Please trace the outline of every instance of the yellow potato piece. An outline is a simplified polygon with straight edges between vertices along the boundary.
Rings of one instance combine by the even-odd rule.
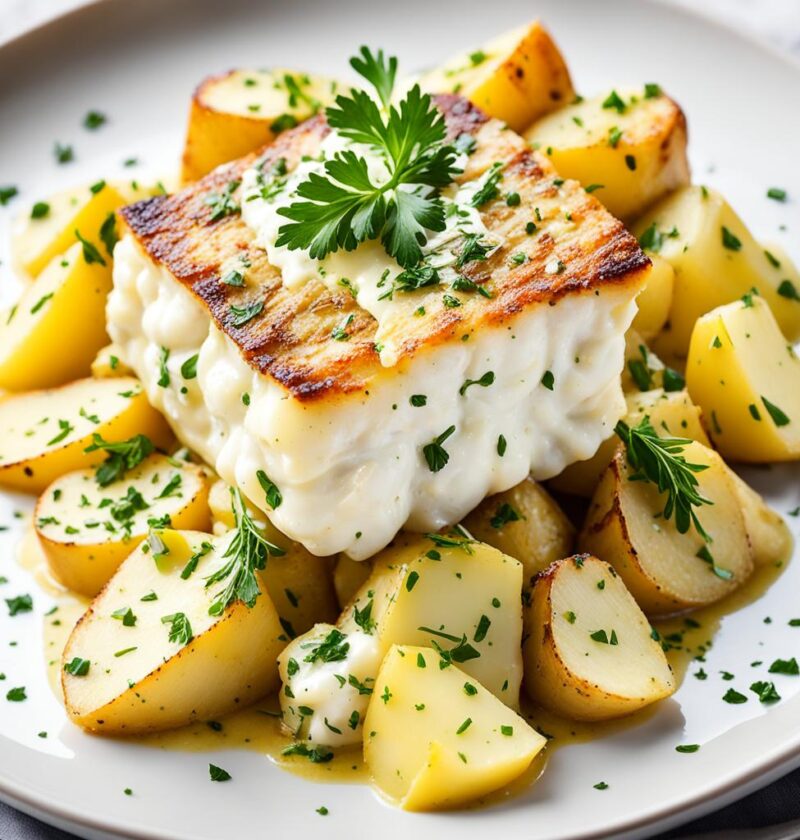
[[[209,615],[209,608],[225,582],[207,588],[206,577],[227,562],[222,557],[231,535],[216,539],[205,533],[166,531],[159,536],[170,552],[157,563],[143,542],[124,562],[73,630],[64,652],[62,679],[66,708],[71,721],[86,729],[105,735],[132,734],[167,729],[216,718],[257,699],[278,687],[276,658],[284,644],[279,619],[268,595],[261,592],[252,608],[237,600],[218,616]],[[185,579],[181,573],[194,553],[199,553],[196,571]],[[189,621],[185,634],[170,642],[171,630],[179,630],[182,621]],[[80,660],[88,660],[88,671],[81,675]],[[164,618],[178,615],[177,624]]]
[[[674,282],[674,270],[668,262],[656,254],[651,254],[652,268],[647,278],[645,287],[639,294],[636,299],[638,310],[631,327],[646,341],[651,340],[662,330],[668,319],[672,301]]]
[[[66,191],[47,198],[45,203],[50,206],[47,214],[39,218],[32,218],[30,211],[17,219],[12,232],[12,250],[15,264],[35,278],[50,262],[70,248],[79,238],[77,231],[99,254],[102,260],[109,262],[111,256],[107,247],[108,236],[115,223],[113,213],[127,202],[112,185],[99,181],[94,185]]]
[[[693,332],[687,365],[687,384],[693,397],[702,407],[709,420],[709,431],[715,445],[728,460],[750,462],[788,461],[800,459],[800,362],[791,346],[786,341],[770,308],[763,299],[755,295],[748,295],[745,301],[737,301],[710,311],[698,321]]]
[[[734,490],[741,506],[745,526],[752,549],[754,562],[757,566],[781,565],[791,559],[794,542],[791,531],[780,515],[766,504],[765,500],[731,469],[730,474]]]
[[[698,441],[706,445],[710,445],[702,420],[702,411],[691,399],[686,390],[666,392],[660,387],[649,391],[626,394],[627,413],[624,419],[631,425],[637,425],[644,415],[648,415],[653,426],[660,436],[680,437]],[[602,443],[595,455],[590,459],[572,464],[547,483],[558,491],[585,497],[591,497],[616,450],[619,440],[615,434]]]
[[[118,348],[112,344],[108,344],[100,349],[97,353],[91,364],[91,376],[97,378],[111,378],[128,377],[134,375],[133,370],[120,360]]]
[[[374,782],[386,796],[406,810],[421,811],[455,807],[482,796],[511,782],[525,771],[547,741],[474,678],[455,665],[440,668],[440,654],[428,647],[392,646],[386,656],[377,677],[364,725],[364,756]]]
[[[469,533],[477,539],[520,561],[523,566],[523,585],[526,589],[530,586],[532,578],[556,560],[566,556],[572,552],[575,535],[575,529],[552,497],[534,479],[528,478],[511,489],[489,497],[464,519],[463,524]]]
[[[103,265],[86,261],[81,244],[77,242],[62,255],[55,258],[33,282],[25,288],[15,308],[0,327],[0,387],[13,392],[58,386],[87,375],[93,358],[101,347],[108,342],[105,325],[105,302],[112,285],[110,259]]]
[[[341,609],[345,608],[369,577],[372,569],[372,564],[368,561],[356,561],[341,553],[336,559],[333,571],[333,579],[338,603]]]
[[[714,190],[693,186],[679,190],[651,209],[632,228],[647,252],[655,252],[670,263],[675,271],[674,288],[668,323],[653,347],[664,359],[685,359],[695,322],[703,315],[716,307],[733,301],[755,288],[769,305],[787,339],[795,342],[800,336],[800,304],[791,290],[800,290],[800,275],[788,259],[777,259],[762,248],[723,197]]]
[[[603,476],[592,500],[585,524],[578,540],[579,551],[593,554],[612,565],[644,612],[649,616],[666,614],[711,603],[727,595],[747,580],[753,569],[753,558],[738,497],[732,484],[728,468],[717,453],[697,442],[691,442],[681,452],[688,463],[707,466],[705,470],[696,473],[699,494],[713,503],[695,509],[703,527],[712,540],[708,545],[692,525],[686,533],[679,533],[672,518],[667,520],[662,517],[667,494],[660,494],[656,485],[648,481],[631,481],[632,470],[621,445]]]
[[[376,556],[372,573],[340,618],[338,625],[345,633],[358,629],[357,614],[367,610],[384,653],[393,644],[439,645],[449,651],[456,649],[453,659],[510,707],[517,707],[522,673],[520,646],[522,631],[521,593],[522,589],[522,564],[487,545],[477,542],[465,542],[461,537],[415,537],[403,534],[396,543]]]
[[[267,567],[260,574],[267,590],[279,614],[285,630],[290,638],[304,633],[316,623],[334,621],[338,613],[338,606],[332,573],[333,558],[312,555],[302,545],[291,540],[275,528],[258,508],[252,505],[247,508],[263,529],[267,538],[285,551],[285,555],[270,557]],[[222,529],[235,527],[231,503],[230,486],[218,479],[210,488],[209,502],[214,520]]]
[[[507,32],[493,39],[477,50],[458,55],[419,80],[423,89],[433,93],[457,93],[466,97],[490,116],[504,121],[514,130],[520,132],[541,116],[572,101],[574,93],[568,69],[561,53],[549,34],[538,20]]]
[[[597,189],[595,195],[613,215],[628,221],[642,212],[652,203],[678,187],[689,183],[686,119],[680,107],[655,86],[643,89],[614,91],[570,105],[535,123],[525,134],[527,140],[548,156],[562,177],[580,181],[584,187]]]
[[[282,131],[303,121],[334,100],[339,84],[328,78],[313,76],[281,68],[270,70],[239,69],[203,80],[193,94],[183,158],[182,176],[184,183],[196,180],[221,164],[236,159],[269,143]]]
[[[530,606],[530,632],[523,649],[527,691],[533,700],[561,715],[581,720],[602,720],[630,714],[673,693],[676,687],[674,677],[659,642],[653,638],[649,622],[612,567],[590,555],[578,555],[555,563],[536,579]]]
[[[96,465],[105,459],[106,454],[103,450],[86,453],[85,449],[92,444],[94,432],[100,435],[107,441],[123,441],[139,433],[148,436],[158,448],[166,450],[174,438],[164,418],[149,405],[138,381],[132,378],[106,379],[88,378],[58,388],[8,396],[0,401],[0,426],[4,431],[4,440],[0,447],[0,486],[29,493],[40,493],[57,478],[66,473]]]
[[[73,592],[90,597],[97,595],[123,561],[149,533],[148,520],[168,517],[174,529],[205,531],[210,530],[210,514],[207,502],[207,484],[203,470],[197,466],[154,454],[112,484],[102,487],[97,483],[95,470],[83,470],[62,476],[46,489],[38,501],[34,517],[37,534],[51,570],[57,579]]]

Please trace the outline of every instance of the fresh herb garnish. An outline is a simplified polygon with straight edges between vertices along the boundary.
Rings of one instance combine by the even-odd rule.
[[[326,110],[328,124],[346,139],[368,145],[380,154],[388,172],[388,178],[384,184],[373,184],[365,159],[351,150],[342,151],[324,163],[325,176],[314,172],[296,188],[300,200],[277,210],[290,221],[280,227],[276,246],[307,250],[312,258],[320,259],[340,249],[353,250],[362,242],[379,238],[388,254],[396,259],[403,268],[412,268],[420,262],[428,230],[439,232],[445,229],[444,207],[437,191],[451,182],[456,173],[456,148],[445,143],[446,131],[443,117],[433,105],[430,96],[422,93],[418,85],[413,86],[397,108],[390,104],[397,68],[396,58],[386,59],[381,50],[375,55],[363,46],[360,55],[351,59],[351,66],[372,85],[380,101],[380,106],[367,92],[351,89],[349,96],[339,95],[335,104]]]
[[[108,457],[96,470],[95,479],[99,486],[104,487],[125,476],[126,472],[135,468],[154,451],[155,447],[150,439],[144,435],[139,434],[125,441],[111,442],[104,440],[100,434],[94,432],[92,444],[84,450],[87,454],[102,449],[108,453]]]
[[[206,587],[227,580],[226,586],[216,594],[214,601],[209,608],[209,615],[219,615],[234,601],[242,601],[248,607],[252,608],[261,592],[256,573],[266,567],[268,557],[285,555],[284,550],[269,542],[255,525],[246,508],[241,492],[236,488],[231,488],[232,505],[235,521],[235,533],[222,557],[229,561],[206,579]]]
[[[267,503],[273,511],[281,505],[283,500],[281,492],[277,485],[271,480],[263,470],[258,470],[256,476],[262,489],[264,490]]]
[[[692,442],[684,438],[659,437],[646,414],[635,428],[622,421],[617,422],[615,431],[626,446],[628,463],[636,472],[629,476],[630,480],[650,481],[656,485],[660,493],[666,493],[667,497],[663,513],[665,519],[670,519],[674,513],[676,527],[679,533],[687,533],[691,523],[706,542],[710,541],[693,508],[714,503],[700,495],[696,474],[707,469],[707,465],[688,463],[682,453],[684,448]]]
[[[423,446],[423,453],[426,461],[431,472],[438,472],[446,466],[449,460],[449,454],[442,445],[456,430],[456,426],[451,426],[427,445]]]
[[[193,634],[190,622],[185,613],[180,612],[161,617],[161,623],[170,625],[168,638],[170,642],[186,645],[192,640]]]

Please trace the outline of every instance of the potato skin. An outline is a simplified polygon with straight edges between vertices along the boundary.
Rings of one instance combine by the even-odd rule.
[[[598,570],[608,573],[610,583],[624,590],[624,586],[609,565],[590,555],[584,554],[556,561],[537,577],[532,594],[527,623],[530,632],[523,649],[526,673],[525,688],[532,699],[560,714],[576,720],[596,721],[624,716],[671,694],[675,688],[664,654],[657,642],[652,640],[651,652],[657,670],[661,670],[660,679],[653,678],[652,692],[648,697],[618,693],[588,680],[572,670],[561,655],[554,623],[556,615],[553,599],[553,589],[560,575],[571,574],[589,575]],[[626,592],[630,614],[626,617],[645,638],[650,634],[649,625],[632,597]],[[595,598],[607,597],[596,590]],[[619,634],[629,633],[633,630],[629,627]],[[595,587],[594,576],[589,586]],[[582,610],[588,609],[588,605],[583,603]],[[614,677],[609,668],[609,679]]]
[[[62,671],[62,683],[67,701],[67,712],[72,722],[86,730],[102,735],[132,735],[176,728],[198,720],[206,720],[221,716],[258,699],[278,687],[277,670],[263,654],[264,643],[273,629],[274,608],[268,598],[259,597],[253,610],[259,610],[258,621],[253,623],[249,608],[239,601],[232,605],[219,622],[157,667],[141,681],[102,707],[87,712],[70,705],[65,673]],[[247,679],[226,680],[219,667],[235,660],[250,661]],[[91,620],[91,607],[77,624],[67,648],[80,628]],[[280,651],[275,647],[274,656]]]
[[[730,580],[717,579],[694,551],[703,543],[699,536],[689,551],[688,534],[685,542],[669,547],[672,552],[686,552],[680,560],[692,558],[691,572],[670,571],[669,564],[654,568],[653,561],[661,562],[662,557],[651,557],[644,552],[655,549],[638,545],[628,518],[640,513],[645,502],[644,495],[655,491],[655,487],[646,482],[629,482],[624,448],[621,444],[597,487],[583,528],[578,539],[579,550],[589,552],[611,564],[647,616],[661,616],[711,603],[720,599],[743,583],[753,570],[752,553],[741,510],[724,463],[716,453],[696,442],[684,449],[686,460],[707,464],[714,470],[715,492],[714,505],[700,510],[701,521],[704,516],[711,536],[738,547],[740,556],[726,559],[737,563],[736,575]],[[711,480],[712,472],[699,473],[701,495],[705,493],[703,483]],[[646,511],[651,524],[659,508]],[[709,527],[707,521],[713,514],[716,527]],[[622,494],[628,494],[628,503],[623,502]],[[670,533],[678,534],[670,522]],[[664,496],[658,496],[660,505]]]
[[[531,23],[500,35],[483,45],[482,49],[453,57],[442,66],[425,75],[420,81],[422,89],[436,93],[460,93],[490,116],[502,120],[515,131],[522,131],[539,117],[570,102],[575,95],[566,62],[551,36],[539,21],[535,20]],[[475,63],[472,56],[486,56],[482,61]]]
[[[201,532],[165,530],[159,533],[170,551],[163,566],[140,548],[132,553],[88,608],[71,633],[62,658],[64,665],[77,656],[91,661],[90,671],[82,676],[61,670],[66,710],[72,722],[89,731],[106,735],[134,735],[179,727],[197,720],[214,719],[260,698],[279,687],[277,657],[286,643],[273,602],[263,590],[251,608],[238,600],[229,605],[220,616],[210,616],[209,607],[216,595],[205,587],[205,576],[201,570],[185,579],[180,574],[191,554],[206,542],[214,542],[208,557],[220,568],[224,544]],[[182,647],[171,641],[162,616],[181,611],[189,618],[195,635]],[[133,626],[114,619],[112,610],[130,602],[137,616]],[[158,592],[152,603],[139,598],[138,593]]]
[[[271,142],[277,136],[270,127],[270,122],[260,118],[220,111],[205,104],[204,93],[207,88],[228,78],[233,74],[232,70],[226,73],[204,79],[194,92],[191,103],[186,139],[182,160],[182,183],[189,183],[202,177],[219,165],[243,156]]]
[[[464,519],[463,525],[475,538],[520,561],[523,565],[523,589],[527,590],[535,576],[546,568],[555,560],[571,554],[575,537],[575,529],[562,510],[545,489],[530,477],[511,489],[487,498]],[[517,518],[496,526],[491,521],[503,512],[503,506],[509,506]]]
[[[525,135],[526,139],[546,154],[562,176],[580,181],[583,186],[598,185],[596,195],[612,214],[627,222],[633,220],[655,202],[677,188],[689,184],[690,173],[687,155],[687,122],[680,105],[664,94],[649,98],[640,91],[623,92],[625,110],[621,113],[606,106],[606,94],[574,104],[533,124]],[[619,132],[613,143],[609,138],[613,130]]]

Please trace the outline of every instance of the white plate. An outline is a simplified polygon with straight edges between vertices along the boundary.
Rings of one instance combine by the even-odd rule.
[[[658,81],[684,105],[689,117],[695,178],[721,188],[759,235],[782,242],[800,260],[800,169],[798,159],[800,68],[751,41],[682,12],[632,0],[540,0],[534,8],[525,0],[486,4],[465,0],[409,0],[388,4],[367,0],[254,3],[243,0],[106,0],[0,48],[0,184],[17,183],[22,196],[0,215],[5,249],[10,212],[62,186],[169,166],[179,153],[190,91],[202,76],[237,65],[285,64],[322,72],[344,72],[345,60],[361,42],[398,52],[404,69],[418,68],[538,14],[552,30],[567,56],[578,87],[588,94],[616,84]],[[0,597],[34,591],[36,613],[0,620],[0,737],[0,797],[23,809],[89,837],[119,836],[195,840],[256,836],[301,837],[324,831],[332,836],[471,840],[501,833],[509,838],[595,837],[613,831],[641,837],[726,803],[800,764],[800,677],[775,677],[784,701],[767,710],[747,689],[774,658],[800,654],[800,629],[789,628],[787,620],[800,615],[800,563],[795,562],[757,602],[723,619],[706,662],[707,681],[687,677],[677,694],[642,725],[555,752],[541,780],[518,797],[485,810],[437,815],[412,815],[389,809],[365,786],[313,784],[283,772],[255,752],[197,753],[168,752],[87,736],[69,725],[46,683],[41,648],[42,615],[52,602],[12,560],[16,533],[0,533],[0,574],[10,578]],[[752,471],[749,477],[783,513],[800,505],[797,470]],[[109,113],[110,124],[91,134],[80,127],[84,113],[91,108]],[[75,144],[76,163],[56,167],[51,153],[55,141]],[[235,777],[228,785],[208,783],[208,760],[224,765]],[[787,206],[765,199],[767,186],[785,186],[796,199]],[[0,499],[0,524],[14,525],[12,510],[24,503],[7,495]],[[751,696],[746,704],[733,707],[720,699],[730,685]],[[28,702],[6,703],[6,689],[25,684]],[[13,291],[5,250],[1,272],[6,297]],[[698,753],[678,754],[674,748],[679,743],[702,743]],[[120,162],[135,155],[144,167],[125,171]],[[721,679],[722,669],[736,674],[732,683]],[[314,811],[324,803],[331,812],[324,818]],[[601,779],[610,785],[604,792],[592,788]]]

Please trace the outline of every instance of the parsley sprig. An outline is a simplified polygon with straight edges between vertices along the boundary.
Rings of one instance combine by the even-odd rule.
[[[233,601],[242,601],[251,609],[254,605],[261,591],[255,571],[264,570],[269,556],[281,556],[285,554],[284,550],[268,541],[249,515],[239,488],[231,488],[232,506],[235,519],[235,534],[223,556],[229,560],[215,572],[206,578],[206,588],[219,582],[227,581],[226,587],[218,592],[209,610],[210,615],[220,615]]]
[[[277,246],[307,250],[312,258],[320,259],[340,249],[353,250],[362,242],[379,238],[388,254],[406,269],[419,264],[428,231],[440,232],[445,229],[445,210],[438,191],[450,183],[458,172],[456,165],[457,149],[445,143],[446,129],[443,116],[415,84],[396,108],[391,103],[397,69],[397,59],[362,47],[359,55],[352,58],[350,64],[374,89],[380,104],[363,90],[351,89],[349,95],[338,95],[334,105],[326,109],[327,123],[343,137],[378,151],[388,173],[384,183],[374,183],[366,159],[352,150],[343,150],[324,162],[325,175],[313,172],[295,190],[299,200],[277,210],[290,221],[280,227]]]
[[[138,434],[127,440],[112,442],[106,441],[99,433],[92,433],[92,444],[85,448],[86,453],[103,450],[108,454],[106,459],[96,469],[95,479],[99,486],[105,487],[124,477],[127,472],[134,469],[156,449],[150,439],[144,435]]]
[[[696,474],[707,469],[707,465],[688,463],[682,453],[691,440],[681,438],[660,437],[650,422],[649,416],[645,416],[635,428],[620,420],[614,429],[625,445],[629,464],[636,472],[630,475],[630,480],[649,481],[657,485],[659,492],[668,494],[662,516],[669,520],[674,514],[676,529],[685,534],[693,523],[695,529],[706,542],[711,542],[711,538],[703,528],[693,508],[705,505],[710,505],[714,503],[700,494]]]

